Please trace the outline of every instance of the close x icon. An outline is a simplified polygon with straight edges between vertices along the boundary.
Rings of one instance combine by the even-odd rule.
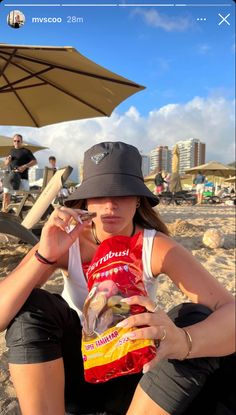
[[[229,13],[225,16],[221,15],[223,14],[218,13],[218,15],[220,18],[221,19],[219,23],[218,24],[219,26],[224,23],[229,26],[230,26],[230,22],[227,20],[230,16],[230,13]]]

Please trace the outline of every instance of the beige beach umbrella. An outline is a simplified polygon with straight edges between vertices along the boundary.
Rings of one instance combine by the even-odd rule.
[[[195,174],[199,171],[200,171],[206,175],[210,175],[218,177],[224,177],[226,178],[230,176],[235,175],[235,168],[231,167],[228,166],[216,161],[210,161],[208,163],[191,168],[185,170],[185,173],[190,174]]]
[[[182,190],[181,181],[179,171],[179,165],[180,159],[179,161],[180,155],[179,148],[177,144],[174,147],[172,154],[172,172],[171,176],[170,183],[169,187],[171,192],[177,192]]]
[[[224,179],[224,182],[231,183],[236,183],[236,176],[234,176]]]
[[[4,136],[0,136],[0,158],[8,156],[11,149],[14,148],[12,140],[12,138]],[[45,147],[31,143],[30,143],[23,141],[23,147],[27,148],[33,152],[33,153],[44,149],[46,149],[49,147]]]
[[[172,154],[172,173],[179,173],[179,158],[180,154],[178,145],[176,144],[174,147]]]
[[[39,127],[65,121],[107,116],[110,116],[115,107],[127,98],[135,93],[144,89],[144,87],[110,71],[88,59],[72,47],[31,46],[0,44],[0,124]]]

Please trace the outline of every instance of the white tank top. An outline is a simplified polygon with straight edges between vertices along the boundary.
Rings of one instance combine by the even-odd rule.
[[[63,274],[64,282],[64,288],[61,296],[66,300],[70,307],[74,309],[81,318],[84,302],[88,294],[87,282],[83,271],[80,252],[79,241],[79,237],[69,249],[68,272],[68,277]],[[154,301],[156,297],[156,291],[157,279],[153,277],[151,270],[151,258],[153,242],[156,230],[144,229],[142,254],[143,268],[143,279],[145,287],[149,297]]]

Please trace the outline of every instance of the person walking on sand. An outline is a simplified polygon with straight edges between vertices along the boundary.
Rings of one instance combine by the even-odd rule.
[[[29,191],[29,187],[28,174],[29,168],[37,164],[37,160],[29,149],[24,147],[23,142],[23,138],[21,134],[15,134],[13,137],[13,147],[10,151],[9,155],[6,158],[4,162],[5,166],[11,171],[14,171],[20,175],[20,179],[19,190]],[[9,184],[3,188],[3,202],[2,211],[7,212],[10,203],[11,195],[13,189],[9,182]]]
[[[205,177],[200,170],[199,170],[194,180],[194,184],[196,185],[197,203],[198,205],[203,203],[203,195],[205,184]]]
[[[0,282],[0,330],[7,329],[6,338],[11,376],[23,415],[50,415],[85,414],[101,412],[119,415],[164,415],[184,414],[204,387],[206,380],[221,366],[222,356],[231,355],[235,350],[235,302],[233,296],[185,249],[170,237],[166,226],[153,208],[158,204],[158,198],[145,186],[141,168],[141,156],[136,147],[122,142],[102,142],[86,150],[84,157],[84,172],[82,184],[67,198],[64,206],[54,210],[42,231],[39,243],[29,252],[16,269]],[[130,306],[141,305],[144,312],[139,311],[120,322],[118,326],[132,329],[126,335],[126,341],[137,339],[153,339],[157,348],[155,358],[144,365],[142,371],[131,375],[124,375],[100,384],[85,382],[81,350],[82,314],[83,306],[88,293],[87,274],[95,254],[108,242],[118,241],[121,237],[132,244],[138,255],[135,268],[136,278],[145,288],[147,296],[135,295],[122,300]],[[165,273],[181,291],[191,299],[189,303],[181,304],[167,313],[155,303],[158,278]],[[40,288],[58,268],[64,270],[64,289],[62,295],[54,294]],[[120,252],[114,249],[113,258],[118,257],[120,277],[130,269],[123,267],[124,260]],[[97,215],[91,220],[81,221],[85,209]],[[203,406],[200,413],[206,413]]]

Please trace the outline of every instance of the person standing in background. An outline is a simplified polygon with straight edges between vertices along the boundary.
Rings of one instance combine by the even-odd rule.
[[[197,203],[198,204],[202,204],[203,198],[203,194],[205,185],[205,177],[200,170],[199,170],[194,180],[194,184],[196,185]]]
[[[55,171],[57,170],[56,161],[56,157],[54,156],[50,156],[48,160],[49,162],[49,167],[55,169]]]
[[[164,187],[164,183],[165,181],[162,175],[162,174],[161,170],[159,170],[155,177],[154,181],[156,186],[155,192],[156,190],[156,195],[160,194],[163,191]]]
[[[69,193],[67,187],[66,188],[65,185],[59,190],[57,197],[54,199],[54,203],[58,203],[58,202],[63,205],[63,201],[68,197]],[[55,156],[50,156],[48,160],[49,162],[50,168],[54,169],[54,174],[57,170],[57,161]]]
[[[28,174],[29,168],[37,164],[37,160],[29,149],[23,147],[23,137],[19,134],[15,134],[13,137],[13,144],[14,148],[11,149],[9,154],[6,158],[4,162],[5,166],[11,171],[14,171],[20,174],[20,190],[29,191],[29,187]],[[8,207],[10,203],[12,188],[9,186],[3,188],[3,200],[2,211],[7,212]]]

